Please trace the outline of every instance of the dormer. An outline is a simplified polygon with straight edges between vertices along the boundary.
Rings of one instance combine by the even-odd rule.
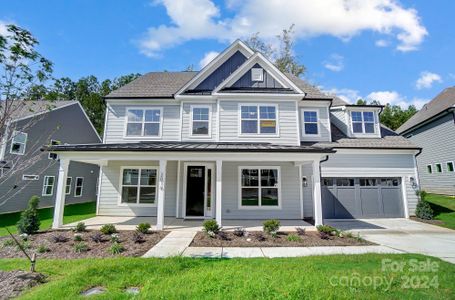
[[[343,105],[341,106],[336,106],[331,108],[332,118],[333,123],[349,137],[354,138],[381,138],[381,133],[379,115],[382,110],[383,106],[379,105]]]

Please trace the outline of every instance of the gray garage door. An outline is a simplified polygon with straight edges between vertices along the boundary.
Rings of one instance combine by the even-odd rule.
[[[322,178],[322,197],[323,217],[327,219],[373,218],[380,218],[403,217],[403,211],[401,185],[401,178]]]

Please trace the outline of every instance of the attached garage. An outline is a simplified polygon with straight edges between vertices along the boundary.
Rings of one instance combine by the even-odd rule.
[[[321,181],[323,218],[328,219],[374,218],[391,218],[404,217],[403,201],[402,196],[402,187],[401,178],[388,178],[384,177],[376,178],[350,178],[326,177]]]

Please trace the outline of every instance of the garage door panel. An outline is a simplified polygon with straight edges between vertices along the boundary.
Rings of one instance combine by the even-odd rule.
[[[378,198],[379,198],[378,188],[360,188],[360,198],[361,212],[361,216],[370,217],[376,217],[380,215],[382,210],[380,203]]]
[[[336,200],[336,196],[334,195],[334,191],[324,186],[322,186],[321,190],[322,202],[323,218],[329,218],[335,214],[334,209],[334,205]]]
[[[383,211],[385,216],[392,217],[401,217],[402,215],[402,206],[400,202],[398,201],[394,201],[394,199],[399,199],[401,195],[401,190],[399,189],[382,189],[382,195],[381,199],[383,204]]]
[[[335,214],[339,218],[352,218],[357,215],[356,194],[355,188],[348,188],[342,187],[344,188],[338,188],[338,191],[334,206]]]

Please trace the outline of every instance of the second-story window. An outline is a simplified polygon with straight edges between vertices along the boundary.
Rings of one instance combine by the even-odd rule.
[[[305,135],[319,135],[318,115],[318,111],[309,111],[305,110],[304,112],[303,110],[303,124],[304,128],[303,133]]]
[[[191,109],[192,124],[191,135],[194,136],[206,136],[206,137],[210,135],[210,108],[207,106],[193,106]]]
[[[161,124],[162,110],[161,108],[145,109],[133,109],[127,109],[127,114],[126,137],[159,137],[161,130]]]
[[[11,145],[10,153],[13,154],[22,155],[26,152],[25,151],[27,140],[27,133],[20,132],[18,131],[14,131],[13,134]]]
[[[256,134],[265,135],[277,135],[277,110],[276,106],[268,105],[241,105],[241,134],[252,135]]]
[[[352,111],[351,113],[352,127],[352,132],[355,133],[375,133],[375,129],[374,112],[368,111],[361,112],[359,111]]]

